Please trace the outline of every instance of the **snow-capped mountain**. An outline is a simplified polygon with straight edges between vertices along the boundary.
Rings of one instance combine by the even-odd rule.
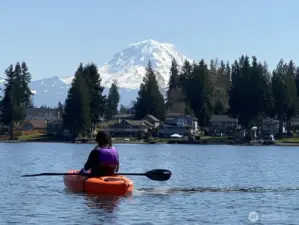
[[[169,78],[169,73],[171,65],[172,60],[175,59],[178,65],[182,66],[184,61],[187,60],[192,61],[185,56],[177,51],[174,45],[167,43],[160,43],[156,41],[152,40],[147,40],[132,44],[123,50],[115,54],[112,59],[105,63],[103,66],[98,69],[103,78],[103,84],[109,88],[114,79],[117,80],[120,87],[131,89],[138,89],[143,78],[145,74],[145,69],[150,59],[153,69],[155,70],[158,82],[161,88],[165,88],[167,86]]]
[[[140,42],[134,43],[114,55],[112,59],[99,68],[99,72],[102,78],[102,83],[105,87],[109,88],[115,78],[118,82],[118,86],[122,88],[133,89],[139,89],[141,83],[146,72],[145,70],[150,60],[157,77],[157,79],[161,88],[165,88],[167,86],[169,79],[169,73],[172,60],[175,59],[179,67],[181,67],[186,59],[191,62],[193,61],[177,51],[174,45],[167,43],[160,43],[154,40],[146,40]],[[62,81],[70,85],[74,76],[72,76],[61,78]]]
[[[193,61],[177,51],[174,45],[167,43],[162,43],[152,40],[146,40],[132,44],[123,50],[115,54],[112,58],[98,69],[102,78],[102,83],[105,87],[104,93],[107,95],[110,87],[114,79],[116,79],[118,83],[121,98],[119,103],[130,107],[131,102],[136,99],[139,88],[145,74],[145,69],[148,64],[149,59],[157,76],[158,83],[162,89],[166,88],[169,78],[169,73],[172,60],[175,59],[180,67],[185,60]],[[34,102],[36,106],[44,105],[53,106],[57,106],[58,102],[64,102],[74,76],[62,77],[62,78],[55,76],[54,77],[38,80],[33,80],[29,86],[34,94]],[[0,77],[0,88],[3,88],[4,79]]]

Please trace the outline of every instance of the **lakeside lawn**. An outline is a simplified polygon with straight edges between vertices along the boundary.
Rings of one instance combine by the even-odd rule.
[[[277,139],[276,141],[278,143],[298,143],[299,145],[299,137],[288,137],[286,138]]]
[[[201,136],[200,139],[203,140],[224,140],[228,138],[227,136]]]
[[[50,141],[54,140],[54,138],[50,136],[43,134],[31,134],[29,135],[22,135],[18,137],[18,141]]]

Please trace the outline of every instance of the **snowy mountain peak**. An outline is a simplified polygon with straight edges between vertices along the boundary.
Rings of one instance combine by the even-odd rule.
[[[161,43],[157,41],[150,39],[147,40],[141,41],[140,42],[132,43],[132,44],[128,46],[131,47],[139,47],[137,48],[143,47],[147,47],[152,48],[150,47],[155,47],[159,48],[160,46],[164,46],[170,48],[175,48],[175,46],[173,44],[169,43]]]
[[[145,74],[145,69],[148,64],[149,60],[151,61],[154,71],[155,70],[159,84],[161,88],[165,88],[167,86],[169,78],[169,72],[172,60],[175,59],[180,67],[185,60],[193,61],[177,51],[174,45],[167,43],[161,43],[157,41],[149,39],[151,40],[146,40],[129,45],[128,47],[119,52],[114,55],[112,59],[105,63],[99,70],[100,73],[103,79],[103,85],[109,88],[114,79],[116,79],[120,87],[131,89],[138,89],[142,81]]]

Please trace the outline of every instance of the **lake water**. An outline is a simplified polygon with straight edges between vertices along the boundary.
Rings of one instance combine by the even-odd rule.
[[[135,182],[135,190],[132,196],[118,198],[93,196],[71,193],[65,189],[62,177],[58,176],[19,178],[23,174],[49,172],[65,172],[70,169],[81,169],[93,145],[79,144],[45,143],[0,143],[0,210],[1,214],[0,224],[36,224],[40,225],[109,224],[145,224],[160,224],[224,224],[228,225],[243,224],[275,224],[284,225],[299,224],[299,147],[264,147],[250,146],[250,147],[211,145],[145,145],[123,144],[114,145],[118,148],[121,161],[120,172],[144,172],[152,169],[161,168],[170,169],[173,173],[171,179],[165,182],[153,181],[145,177],[130,177]]]

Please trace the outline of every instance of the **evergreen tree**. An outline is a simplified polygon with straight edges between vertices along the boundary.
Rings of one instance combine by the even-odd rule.
[[[270,102],[269,103],[270,98],[269,87],[269,83],[270,77],[266,67],[264,65],[257,61],[256,57],[252,56],[252,64],[250,74],[250,85],[251,89],[250,96],[250,103],[252,107],[251,110],[251,120],[255,121],[256,125],[261,123],[263,118],[267,115],[267,112]]]
[[[225,109],[221,100],[218,99],[216,102],[215,106],[214,104],[213,113],[216,115],[222,115],[226,113]]]
[[[276,68],[273,72],[272,79],[272,87],[274,100],[275,108],[275,112],[277,115],[280,123],[279,124],[279,134],[282,135],[283,123],[284,116],[288,107],[289,101],[287,94],[286,96],[287,91],[287,87],[284,80],[284,76],[285,72],[287,69],[282,59],[281,59],[278,64]]]
[[[190,102],[186,94],[187,93],[186,91],[188,88],[188,84],[191,77],[193,67],[189,61],[185,60],[183,65],[181,69],[181,72],[179,76],[179,86],[181,90],[181,93],[180,93],[183,99],[184,107],[184,112],[185,114],[194,116],[194,113],[190,105]]]
[[[23,104],[24,100],[24,94],[21,87],[21,68],[19,63],[17,63],[14,69],[12,64],[5,70],[6,78],[4,93],[3,97],[0,104],[1,118],[2,123],[10,127],[10,137],[15,139],[14,133],[15,125],[20,122],[25,118],[25,109]]]
[[[22,84],[22,71],[21,66],[19,62],[17,62],[14,69],[14,78],[15,76],[14,83],[15,89],[14,98],[20,110],[25,110],[21,107],[25,107],[25,94]]]
[[[71,131],[71,133],[74,139],[81,135],[86,135],[89,130],[91,126],[90,109],[90,97],[88,87],[83,72],[83,67],[81,63],[75,74],[75,77],[72,82],[71,88],[69,89],[67,98],[65,102],[65,107],[64,111],[63,118],[64,127]]]
[[[143,82],[140,86],[140,91],[139,89],[137,100],[134,107],[135,111],[135,115],[136,119],[141,119],[148,114],[152,115],[161,120],[165,119],[165,104],[163,96],[159,90],[159,87],[156,78],[156,76],[152,68],[150,60],[146,69],[146,74],[143,80]]]
[[[213,83],[213,79],[217,79],[219,76],[218,61],[219,60],[211,60],[210,63],[209,73],[210,71],[210,77]]]
[[[181,85],[184,87],[186,86],[186,83],[189,79],[192,73],[192,68],[193,70],[191,63],[189,61],[185,60],[183,65],[181,69],[181,72],[180,77],[179,75]]]
[[[266,87],[264,91],[264,109],[263,116],[272,118],[275,116],[274,105],[274,101],[272,87],[270,72],[269,73],[268,67],[266,62],[264,62],[263,66],[262,64],[263,75],[265,79],[265,85]]]
[[[290,103],[288,106],[288,108],[286,114],[286,118],[288,122],[288,126],[287,129],[290,133],[291,124],[291,120],[293,116],[294,118],[298,112],[298,100],[296,84],[296,67],[293,61],[291,60],[288,65],[286,76],[287,91],[290,99]]]
[[[178,67],[177,63],[175,59],[173,59],[172,62],[170,70],[170,76],[168,85],[167,96],[167,102],[171,101],[171,99],[169,99],[170,94],[172,90],[177,89],[179,82],[179,74]]]
[[[107,100],[105,95],[103,95],[104,88],[101,84],[102,79],[101,78],[97,68],[95,64],[92,64],[94,63],[86,65],[83,69],[83,73],[86,80],[89,91],[90,99],[90,115],[92,127],[92,130],[94,130],[96,125],[100,120],[100,119],[104,114],[106,110],[106,104]]]
[[[262,118],[266,115],[269,110],[269,106],[267,101],[271,99],[269,88],[269,78],[268,73],[265,67],[261,63],[257,61],[256,57],[252,57],[252,60],[251,64],[248,56],[241,56],[241,58],[233,64],[232,69],[232,85],[230,93],[230,105],[231,113],[238,118],[240,123],[243,127],[248,128],[261,122]]]
[[[179,71],[177,63],[174,58],[170,69],[170,76],[168,85],[167,96],[167,100],[166,105],[167,111],[183,114],[185,111],[185,105],[184,98],[181,85],[180,82]]]
[[[242,83],[239,63],[236,59],[232,65],[231,70],[232,83],[229,92],[229,114],[234,117],[238,117],[239,116],[241,112],[241,108],[239,104],[242,100],[240,97],[241,96],[237,93],[240,93],[242,89]]]
[[[121,104],[120,107],[119,113],[122,114],[127,114],[128,110],[125,106]]]
[[[59,113],[59,115],[61,118],[64,112],[64,106],[63,105],[59,100],[57,108]]]
[[[296,85],[297,95],[299,98],[299,67],[297,67],[296,70],[295,81]]]
[[[182,76],[185,76],[184,81],[184,93],[189,104],[196,117],[199,119],[199,123],[203,126],[208,124],[209,122],[212,111],[212,95],[213,91],[208,68],[203,59],[198,64],[194,62],[191,68],[192,68],[191,73],[190,70]]]
[[[29,71],[28,70],[27,64],[24,62],[22,62],[21,67],[21,74],[20,79],[21,87],[23,95],[23,103],[26,108],[32,108],[34,107],[33,100],[32,98],[33,94],[30,89],[29,86],[29,85],[31,82],[31,75]]]
[[[107,102],[106,115],[106,119],[111,119],[115,114],[116,116],[117,112],[118,104],[120,100],[120,96],[118,90],[117,83],[116,79],[112,84],[110,89],[109,92]]]
[[[296,69],[294,64],[291,60],[288,65],[281,59],[278,64],[276,69],[273,71],[272,82],[272,88],[275,106],[274,105],[275,112],[278,117],[280,122],[279,125],[279,133],[281,137],[283,128],[283,123],[284,119],[288,119],[288,131],[290,131],[290,121],[292,117],[296,115],[298,107],[298,99],[296,85]]]
[[[219,66],[217,66],[219,61],[215,61],[211,60],[209,73],[210,71],[210,79],[212,83],[213,88],[213,92],[211,97],[212,99],[213,110],[213,114],[219,114],[221,110],[221,114],[226,114],[228,107],[228,102],[229,98],[228,97],[230,85],[230,67],[228,63],[226,65],[221,59]]]

